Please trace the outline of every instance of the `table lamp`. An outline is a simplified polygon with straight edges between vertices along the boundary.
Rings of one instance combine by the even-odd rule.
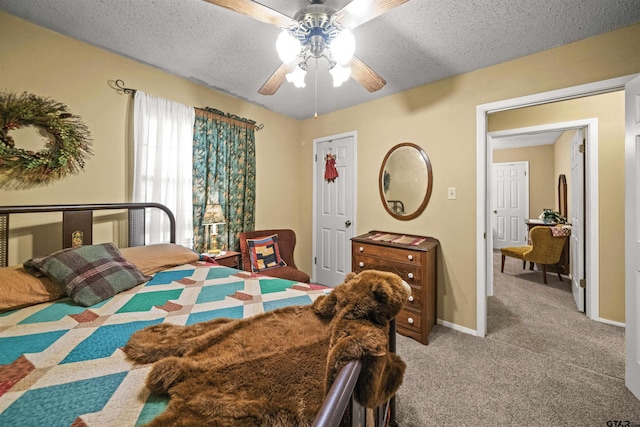
[[[212,255],[217,255],[221,252],[219,248],[218,250],[216,237],[217,233],[217,226],[225,223],[225,221],[221,205],[216,203],[217,204],[209,204],[206,206],[205,213],[203,221],[203,225],[204,225],[209,227],[209,244],[208,253]]]

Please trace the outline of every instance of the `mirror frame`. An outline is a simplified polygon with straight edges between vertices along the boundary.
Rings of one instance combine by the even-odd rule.
[[[558,202],[559,212],[569,223],[569,219],[567,217],[568,212],[567,193],[567,183],[565,174],[560,174],[558,181]]]
[[[386,211],[394,218],[401,220],[410,220],[415,218],[422,214],[428,203],[432,192],[432,183],[433,181],[431,164],[429,158],[424,150],[419,146],[413,143],[405,142],[396,145],[390,149],[384,158],[380,168],[378,184],[379,184],[379,192],[382,203]],[[383,181],[383,176],[386,164],[388,159],[395,151],[402,147],[411,147],[416,149],[423,159],[425,163],[427,171],[428,185],[425,196],[417,209],[412,213],[404,215],[399,215],[389,208],[388,204],[384,196]]]

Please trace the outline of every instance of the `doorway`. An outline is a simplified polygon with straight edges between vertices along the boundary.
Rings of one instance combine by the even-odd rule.
[[[493,153],[498,149],[512,148],[515,156],[520,159],[528,159],[531,164],[534,188],[530,191],[532,210],[527,209],[527,217],[535,221],[544,208],[559,210],[555,184],[559,174],[568,174],[571,184],[570,189],[572,204],[571,217],[567,218],[572,227],[572,232],[568,243],[572,259],[570,265],[571,289],[578,311],[585,312],[588,318],[598,319],[598,306],[599,284],[597,272],[599,260],[597,246],[590,242],[597,242],[599,233],[598,216],[598,119],[593,118],[566,122],[559,122],[492,132],[488,134],[488,147],[492,163],[495,157],[505,159],[503,151],[499,157]],[[487,296],[493,296],[493,273],[487,285]],[[585,247],[590,247],[590,263],[585,263]],[[576,143],[583,143],[588,149],[578,151]],[[589,158],[589,169],[584,169],[584,158]],[[591,265],[588,281],[585,265]],[[497,187],[492,183],[489,192],[493,193]],[[573,167],[577,160],[583,168]],[[519,224],[529,232],[523,220]],[[494,239],[493,246],[495,250],[497,238],[490,236]],[[585,213],[585,206],[590,206],[591,210]],[[490,198],[494,200],[496,196],[491,193]],[[488,215],[495,216],[493,209]],[[493,269],[493,263],[486,268]]]
[[[351,132],[314,139],[313,222],[313,260],[312,271],[313,281],[320,284],[333,287],[343,282],[346,274],[351,271],[351,241],[356,229],[356,163],[357,132]],[[328,169],[334,172],[328,175],[324,172]]]
[[[536,105],[547,105],[559,101],[576,99],[598,94],[604,94],[624,90],[624,85],[634,77],[632,75],[528,96],[479,105],[476,110],[477,136],[477,232],[476,244],[477,254],[477,324],[476,334],[482,337],[486,336],[487,318],[487,285],[493,282],[492,255],[492,237],[490,231],[490,219],[487,208],[490,204],[490,193],[488,185],[490,181],[489,173],[492,157],[487,133],[488,127],[488,115],[500,111],[508,111]],[[588,264],[586,274],[588,279],[598,279],[598,234],[587,231],[596,239],[588,242],[586,260]],[[587,194],[586,207],[588,218],[586,226],[588,231],[594,224],[598,224],[597,194]],[[590,154],[587,150],[587,159],[586,170],[589,175],[591,170],[597,177],[597,153]],[[587,300],[591,318],[599,319],[597,296]],[[590,127],[589,133],[594,132],[594,127]],[[591,185],[591,192],[596,186]]]

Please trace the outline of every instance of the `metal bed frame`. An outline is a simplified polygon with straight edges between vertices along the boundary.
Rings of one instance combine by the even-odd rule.
[[[61,212],[63,249],[73,246],[73,234],[79,231],[82,233],[84,246],[92,243],[93,212],[107,210],[126,210],[128,221],[128,246],[144,246],[145,218],[147,209],[159,209],[167,215],[170,223],[170,243],[176,243],[175,218],[170,209],[160,203],[103,203],[101,204],[76,204],[13,206],[0,206],[0,267],[6,267],[8,263],[8,248],[10,215],[18,214]],[[363,363],[358,360],[350,362],[339,372],[322,405],[313,423],[313,427],[330,427],[365,426],[367,422],[366,408],[361,405],[352,397]],[[395,415],[395,398],[392,398],[388,403],[374,410],[374,427],[396,426]],[[396,351],[396,331],[395,320],[391,322],[389,347],[392,352]]]

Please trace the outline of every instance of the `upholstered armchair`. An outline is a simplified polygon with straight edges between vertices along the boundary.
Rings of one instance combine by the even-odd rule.
[[[289,229],[272,229],[268,230],[247,231],[239,233],[238,238],[240,245],[242,270],[251,272],[306,283],[310,282],[310,276],[298,269],[294,261],[294,251],[296,243],[296,236],[293,230]],[[270,267],[262,263],[260,259],[255,259],[261,257],[260,250],[255,249],[261,245],[265,249],[261,251],[268,255],[270,264],[276,263],[276,266]],[[269,237],[277,234],[276,246],[271,244]],[[287,265],[280,265],[282,260]],[[278,254],[280,259],[276,259]]]
[[[552,227],[544,226],[535,226],[530,231],[530,245],[511,247],[506,247],[501,249],[502,258],[501,261],[501,272],[504,272],[505,258],[510,257],[523,260],[523,269],[525,269],[527,261],[531,263],[531,268],[533,268],[533,263],[537,263],[542,266],[544,282],[547,285],[547,265],[556,265],[559,280],[562,281],[558,264],[565,244],[568,236],[566,235],[553,236]]]

